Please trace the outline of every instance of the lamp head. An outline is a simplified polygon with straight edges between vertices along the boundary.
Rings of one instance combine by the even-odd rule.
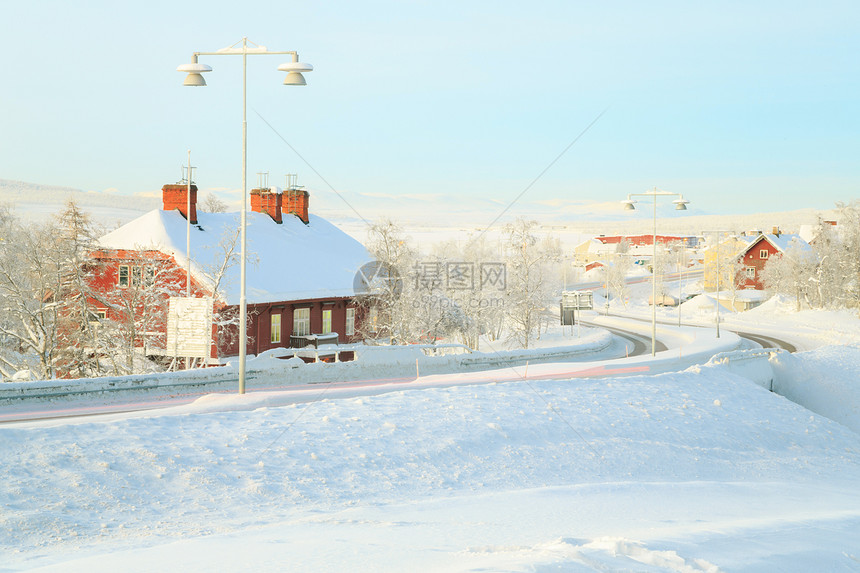
[[[637,202],[634,200],[632,200],[628,195],[627,199],[622,201],[623,207],[624,210],[629,211],[633,211],[635,210],[635,206],[633,205]]]
[[[292,71],[287,74],[284,80],[283,85],[305,86],[307,84],[305,79],[301,72]]]
[[[313,71],[313,66],[306,63],[298,62],[298,55],[293,53],[293,60],[294,61],[282,64],[278,68],[278,70],[288,72],[283,83],[285,85],[303,86],[307,85],[303,73]]]
[[[177,67],[177,71],[189,73],[182,84],[186,86],[193,86],[197,87],[206,85],[205,79],[203,78],[202,73],[209,72],[213,69],[208,65],[196,63],[196,56],[195,58],[195,62],[190,64],[184,64]]]
[[[689,202],[682,197],[684,196],[680,196],[680,198],[673,201],[676,210],[687,210],[687,206],[686,206]]]

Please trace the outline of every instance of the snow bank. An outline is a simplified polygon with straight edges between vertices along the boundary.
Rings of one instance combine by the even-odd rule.
[[[566,339],[566,346],[525,350],[502,350],[491,352],[470,352],[463,346],[454,349],[449,346],[419,345],[387,346],[342,345],[334,347],[321,347],[318,353],[354,351],[355,361],[339,363],[305,363],[299,358],[282,359],[293,352],[313,357],[314,349],[272,349],[249,359],[246,364],[246,383],[248,390],[295,385],[363,380],[398,382],[410,380],[422,375],[484,370],[506,364],[519,364],[545,362],[550,360],[583,361],[608,348],[613,341],[611,334],[602,329],[584,329],[580,337]],[[195,390],[216,391],[233,389],[238,381],[238,363],[229,362],[226,366],[175,372],[82,379],[7,383],[0,385],[0,404],[14,403],[23,399],[67,400],[89,395],[116,396],[120,393],[189,392]],[[459,354],[445,354],[447,349],[464,351]]]
[[[848,345],[844,346],[828,346],[794,355],[781,353],[772,360],[775,377],[773,387],[774,391],[814,412],[840,423],[860,434],[860,345]]]

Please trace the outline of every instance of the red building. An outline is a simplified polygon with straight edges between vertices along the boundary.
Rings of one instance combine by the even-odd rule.
[[[91,286],[95,293],[90,302],[99,317],[135,329],[135,345],[147,356],[168,356],[168,309],[170,297],[185,297],[189,267],[192,297],[211,297],[214,316],[209,363],[219,363],[239,352],[237,319],[240,299],[239,213],[198,213],[196,203],[197,187],[191,185],[191,210],[187,213],[187,184],[163,186],[163,208],[145,214],[99,239],[101,249],[92,253],[94,272]],[[274,188],[251,190],[251,210],[247,215],[246,297],[248,310],[246,353],[257,354],[275,347],[302,346],[319,338],[341,343],[356,341],[361,312],[355,302],[354,278],[359,268],[372,259],[360,243],[330,223],[308,212],[309,193],[299,188],[283,192]],[[188,228],[191,236],[190,264],[185,252]]]
[[[620,243],[625,240],[630,246],[649,246],[654,243],[654,234],[643,234],[641,235],[634,235],[626,236],[622,235],[608,236],[599,236],[594,238],[605,244]],[[698,242],[698,238],[694,236],[682,235],[684,236],[660,235],[656,235],[656,243],[668,246],[673,244],[682,243],[687,247],[691,248],[696,246]]]
[[[762,271],[769,260],[779,256],[789,248],[798,248],[811,253],[811,249],[808,243],[797,234],[784,234],[775,229],[773,234],[761,234],[752,240],[741,252],[738,256],[738,260],[742,262],[743,268],[737,273],[735,284],[739,289],[758,290],[764,290],[764,285],[762,281]]]

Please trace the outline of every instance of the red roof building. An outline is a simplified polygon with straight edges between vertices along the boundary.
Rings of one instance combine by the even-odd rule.
[[[197,211],[197,186],[190,185],[190,213],[187,208],[188,185],[182,184],[163,186],[163,208],[151,211],[99,239],[100,248],[91,255],[98,272],[91,282],[93,293],[90,302],[99,318],[119,324],[136,324],[135,347],[149,357],[171,357],[168,341],[168,313],[171,297],[185,297],[190,269],[191,297],[211,299],[211,311],[215,317],[207,362],[214,365],[239,352],[237,316],[240,300],[239,213],[208,213]],[[367,250],[357,241],[324,219],[308,212],[308,193],[301,189],[280,190],[275,188],[250,191],[251,211],[247,213],[247,235],[246,294],[248,313],[246,352],[254,355],[276,347],[302,346],[321,337],[348,343],[356,340],[361,311],[355,302],[354,277],[361,266],[372,260]],[[190,262],[185,252],[188,228],[191,236]]]

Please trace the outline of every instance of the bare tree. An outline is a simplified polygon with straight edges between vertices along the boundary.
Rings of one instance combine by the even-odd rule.
[[[237,224],[232,227],[213,248],[217,251],[207,259],[213,262],[203,267],[203,274],[208,282],[211,289],[211,295],[214,301],[213,319],[218,335],[218,347],[232,346],[238,338],[238,328],[233,328],[239,324],[239,312],[237,306],[229,306],[224,303],[224,291],[230,286],[226,283],[229,270],[239,264],[241,255],[239,249],[240,228]],[[253,317],[250,311],[247,317],[249,325]],[[251,255],[247,255],[247,259],[250,264],[252,259],[257,260]]]
[[[206,213],[226,213],[228,210],[228,205],[216,195],[212,193],[208,193],[205,197],[199,204],[202,211]]]

